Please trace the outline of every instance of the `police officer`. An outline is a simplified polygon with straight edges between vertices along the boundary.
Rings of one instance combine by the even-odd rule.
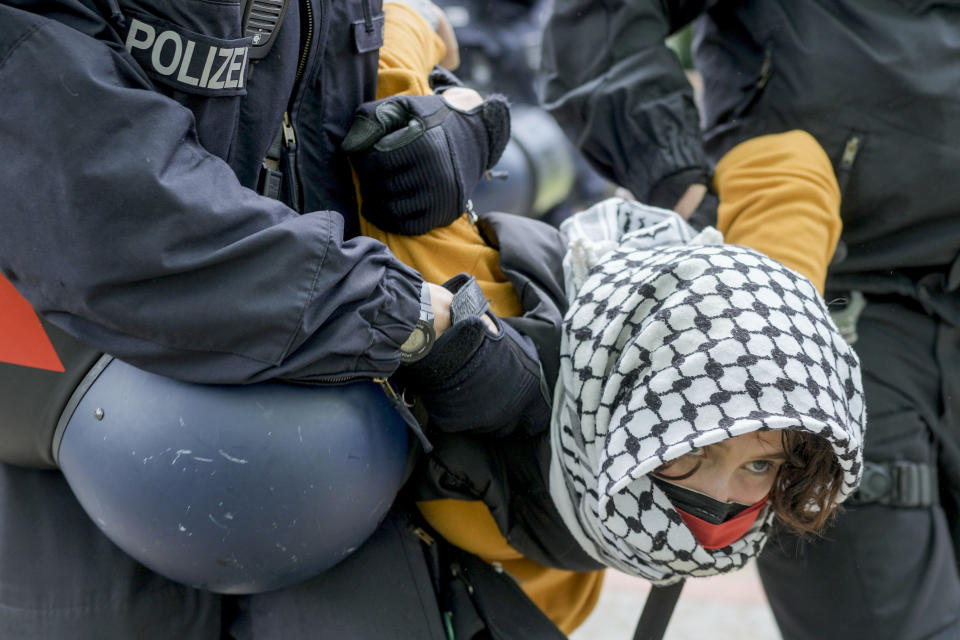
[[[761,576],[784,638],[886,638],[898,640],[957,637],[960,632],[960,581],[957,573],[958,523],[958,397],[960,262],[960,225],[954,176],[960,166],[958,146],[947,143],[960,133],[955,55],[960,19],[953,4],[924,2],[590,2],[586,0],[558,0],[544,38],[545,98],[554,116],[575,131],[579,147],[592,164],[643,201],[678,210],[700,224],[716,222],[719,204],[710,188],[712,168],[733,146],[755,137],[799,128],[811,132],[831,157],[842,192],[843,234],[828,275],[825,296],[836,308],[863,365],[868,419],[863,490],[821,539],[802,541],[786,535],[769,543],[759,562]],[[664,45],[665,38],[694,20],[694,61],[703,78],[703,107],[700,111],[676,56]],[[720,215],[735,215],[720,201]],[[777,235],[775,219],[767,232]]]
[[[433,337],[448,328],[451,292],[424,281],[375,241],[357,236],[357,200],[351,170],[339,146],[357,107],[373,98],[384,19],[379,0],[250,0],[241,4],[163,0],[18,0],[0,5],[0,84],[6,97],[0,119],[0,144],[6,152],[0,182],[5,198],[0,250],[5,328],[0,356],[0,425],[3,429],[0,474],[0,636],[15,638],[124,638],[311,637],[324,629],[333,634],[351,605],[352,637],[383,637],[385,628],[404,637],[442,637],[440,615],[415,605],[430,586],[417,538],[400,513],[391,513],[360,555],[315,581],[263,595],[230,598],[180,585],[153,573],[118,550],[85,515],[56,467],[50,443],[74,392],[105,352],[146,371],[187,382],[242,384],[279,380],[308,386],[390,376],[401,363],[428,354]],[[507,122],[505,108],[486,104],[472,111],[452,110],[442,122],[432,122],[443,144],[417,143],[414,158],[439,168],[428,185],[453,205],[440,211],[428,197],[411,204],[391,192],[391,184],[424,185],[415,165],[399,166],[373,153],[359,170],[373,180],[389,171],[395,182],[382,181],[368,204],[403,219],[457,217],[479,176],[497,160]],[[416,121],[419,102],[414,98],[392,113]]]

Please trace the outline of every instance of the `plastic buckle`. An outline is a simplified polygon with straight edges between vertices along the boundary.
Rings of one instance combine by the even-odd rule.
[[[914,508],[931,506],[937,502],[937,484],[935,468],[929,464],[900,461],[880,463],[866,461],[864,465],[863,475],[859,489],[846,501],[851,505],[859,505],[871,503],[904,508]]]
[[[894,506],[909,507],[915,507],[928,506],[933,504],[935,482],[929,465],[905,462],[897,462],[892,464],[895,474],[896,501]]]
[[[885,503],[893,486],[893,480],[886,465],[865,461],[862,478],[858,490],[846,501],[850,504],[855,505],[871,503]]]
[[[262,195],[274,199],[279,200],[283,177],[282,172],[274,168],[271,168],[267,162],[262,162],[257,188],[257,192]]]

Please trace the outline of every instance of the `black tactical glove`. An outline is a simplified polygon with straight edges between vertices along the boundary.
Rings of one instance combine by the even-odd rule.
[[[463,82],[451,71],[440,66],[435,66],[428,76],[428,83],[431,89],[436,93],[441,93],[447,89],[455,87],[464,87]]]
[[[430,428],[445,432],[471,432],[504,435],[518,428],[532,435],[548,427],[550,418],[549,398],[543,383],[537,354],[532,342],[492,315],[498,329],[498,334],[493,334],[481,318],[489,308],[473,276],[460,274],[442,285],[455,293],[451,308],[452,326],[438,339],[429,355],[413,364],[402,366],[395,376],[399,383],[420,397],[428,415]]]
[[[353,122],[342,144],[358,176],[364,217],[384,231],[407,235],[418,235],[453,222],[466,210],[467,202],[478,181],[499,159],[510,136],[509,106],[503,96],[492,96],[470,111],[462,111],[452,107],[439,95],[425,96],[396,96],[360,105],[355,113]]]

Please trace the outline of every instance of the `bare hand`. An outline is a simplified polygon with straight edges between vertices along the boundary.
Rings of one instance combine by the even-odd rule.
[[[699,184],[691,184],[677,202],[674,206],[674,211],[687,221],[700,204],[707,192],[707,185]]]
[[[458,42],[454,30],[445,13],[440,7],[433,5],[438,17],[438,25],[436,31],[445,45],[446,51],[444,56],[439,63],[440,66],[450,71],[452,71],[459,67],[460,61]]]
[[[434,324],[435,334],[438,339],[451,325],[450,307],[453,297],[452,293],[442,286],[431,283],[427,283],[429,288],[430,298],[432,309],[434,316]]]
[[[442,286],[431,283],[427,283],[429,288],[432,308],[434,315],[434,326],[436,338],[439,338],[451,325],[450,307],[453,299],[453,294]],[[481,317],[488,329],[495,335],[500,333],[495,323],[489,314],[485,314]]]

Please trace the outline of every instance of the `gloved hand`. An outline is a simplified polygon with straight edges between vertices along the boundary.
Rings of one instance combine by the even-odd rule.
[[[466,210],[467,202],[479,179],[499,160],[511,133],[508,104],[502,96],[489,97],[476,107],[468,110],[456,109],[439,95],[426,96],[396,96],[363,104],[357,110],[341,147],[349,155],[359,180],[363,216],[384,231],[407,235],[418,235],[453,222]]]
[[[430,428],[449,433],[466,432],[506,435],[518,428],[533,435],[548,427],[550,418],[549,398],[543,385],[538,356],[532,342],[493,316],[497,329],[495,334],[484,322],[482,316],[487,313],[488,307],[474,277],[461,274],[443,284],[455,293],[451,308],[452,327],[446,330],[425,358],[399,369],[394,378],[407,390],[414,392],[422,401],[428,415]]]

